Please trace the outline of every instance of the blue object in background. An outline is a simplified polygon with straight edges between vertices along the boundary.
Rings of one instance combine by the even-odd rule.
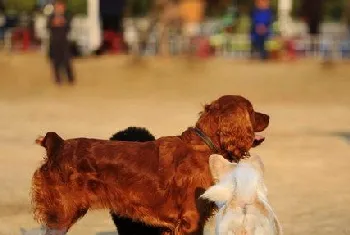
[[[251,23],[251,32],[252,40],[253,40],[259,37],[263,37],[268,38],[271,34],[271,28],[273,21],[273,14],[271,10],[272,9],[261,9],[255,8],[252,13],[251,18],[252,22]],[[262,24],[268,29],[267,32],[263,35],[259,35],[256,30],[257,25],[260,25],[258,24]]]
[[[37,4],[41,7],[44,7],[45,5],[54,3],[54,0],[37,0]]]
[[[326,38],[322,38],[320,41],[320,49],[319,47],[321,54],[322,58],[327,59],[327,58],[331,58],[331,52],[332,54],[331,48],[332,50],[331,45],[331,40]]]
[[[343,41],[340,43],[340,47],[339,50],[340,48],[342,58],[345,58],[350,59],[350,39]]]
[[[254,52],[258,52],[260,54],[260,58],[264,60],[268,58],[268,52],[267,52],[265,47],[265,43],[271,34],[271,25],[273,22],[273,16],[272,12],[270,8],[264,9],[255,8],[252,13],[251,18],[251,33],[252,51],[252,55],[254,55]],[[259,25],[264,25],[267,29],[265,33],[260,35],[257,31],[257,26]]]

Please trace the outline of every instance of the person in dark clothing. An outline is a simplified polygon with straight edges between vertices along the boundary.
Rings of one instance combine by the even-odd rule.
[[[39,5],[35,5],[32,9],[30,13],[29,28],[31,42],[35,44],[33,45],[40,45],[41,40],[37,37],[35,29],[35,26],[36,16],[41,13],[40,12],[41,10]]]
[[[0,40],[1,42],[4,38],[5,28],[6,24],[5,9],[5,5],[3,1],[4,0],[0,0]]]
[[[350,37],[350,0],[348,0],[345,2],[344,11],[345,23],[347,27],[349,35]]]
[[[268,58],[268,53],[265,46],[267,40],[270,35],[271,31],[271,26],[273,22],[273,15],[272,11],[270,7],[270,0],[256,0],[254,9],[251,16],[251,36],[252,50],[252,54],[258,51],[260,58],[264,60]]]
[[[103,30],[109,30],[114,32],[119,33],[123,31],[123,17],[125,4],[126,0],[100,0],[100,13],[102,20],[102,24]]]
[[[54,72],[55,80],[57,84],[61,84],[61,69],[65,70],[69,83],[72,84],[75,82],[71,60],[70,43],[68,39],[68,35],[71,27],[71,22],[72,18],[66,11],[66,7],[63,1],[56,1],[54,5],[54,10],[53,14],[49,16],[47,23],[47,27],[49,31],[50,35],[49,55],[52,65]]]
[[[320,35],[320,25],[322,21],[323,17],[323,12],[324,0],[303,0],[302,3],[301,7],[302,13],[302,18],[304,19],[308,26],[309,33],[311,38],[311,43],[310,41],[312,51],[317,51],[318,49],[318,42],[317,44],[319,33]]]
[[[5,5],[3,0],[0,0],[0,13],[4,13],[5,11]]]

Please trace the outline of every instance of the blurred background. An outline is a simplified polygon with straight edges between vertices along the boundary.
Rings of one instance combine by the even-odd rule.
[[[64,138],[85,137],[107,139],[116,132],[129,126],[147,127],[156,136],[177,135],[196,122],[203,105],[225,94],[243,95],[252,102],[256,110],[269,114],[271,118],[270,126],[263,134],[266,138],[265,143],[252,151],[261,155],[266,164],[266,178],[270,199],[287,235],[309,235],[350,234],[350,186],[350,145],[350,0],[344,0],[205,0],[66,0],[66,12],[72,19],[66,45],[59,45],[58,50],[69,50],[72,67],[75,75],[75,83],[55,82],[50,48],[56,33],[50,28],[50,17],[55,14],[54,1],[36,0],[0,0],[0,235],[22,235],[21,228],[40,235],[39,226],[32,218],[30,192],[32,174],[44,158],[44,149],[34,144],[35,137],[54,130]],[[67,234],[78,235],[92,235],[116,231],[107,211],[91,211]],[[263,48],[257,47],[254,40],[260,35],[256,30],[257,14],[265,10],[271,15],[264,31]]]
[[[131,52],[132,48],[139,47],[139,53],[150,55],[165,54],[175,55],[181,53],[184,43],[184,28],[190,23],[198,23],[198,29],[191,41],[196,45],[193,49],[196,54],[205,57],[216,55],[238,58],[249,58],[251,47],[250,41],[251,21],[251,13],[254,7],[254,0],[135,0],[72,0],[67,2],[68,11],[74,15],[70,37],[73,53],[79,56],[106,53],[124,53]],[[349,39],[349,5],[348,0],[270,0],[270,7],[273,13],[273,18],[271,26],[271,34],[266,44],[267,49],[270,53],[270,58],[278,59],[288,57],[298,57],[313,56],[324,57],[330,54],[339,59],[349,58],[350,50]],[[0,0],[0,41],[7,50],[19,50],[24,51],[40,48],[44,50],[49,36],[46,29],[46,16],[51,13],[53,0]],[[320,30],[317,42],[319,46],[316,52],[311,50],[307,24],[307,18],[316,14],[319,15]]]

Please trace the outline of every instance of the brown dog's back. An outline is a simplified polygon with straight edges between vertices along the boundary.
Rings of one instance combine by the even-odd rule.
[[[147,142],[127,142],[80,138],[64,140],[55,133],[50,132],[44,137],[39,137],[36,142],[45,148],[47,153],[47,161],[35,174],[33,187],[37,189],[34,198],[34,205],[41,204],[45,197],[39,188],[45,185],[46,179],[51,179],[47,184],[58,189],[61,199],[59,199],[62,207],[91,208],[99,209],[106,208],[114,210],[118,213],[130,217],[136,215],[150,224],[156,224],[150,218],[159,217],[152,213],[168,215],[167,210],[172,208],[158,208],[168,200],[169,192],[169,184],[172,184],[175,173],[174,166],[174,152],[186,150],[178,146],[184,146],[180,139],[176,142],[172,137],[168,142],[166,137],[159,140]],[[68,205],[72,199],[78,205]],[[51,191],[46,187],[43,191]]]

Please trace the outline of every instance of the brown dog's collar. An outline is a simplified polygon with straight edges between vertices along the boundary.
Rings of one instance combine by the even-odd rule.
[[[218,149],[209,137],[203,132],[198,128],[196,127],[192,129],[195,131],[195,132],[205,143],[214,153],[219,153],[219,150]]]
[[[219,150],[208,136],[202,131],[198,128],[196,127],[192,129],[195,131],[195,132],[215,154],[219,154],[220,152]],[[235,156],[230,152],[228,152],[228,155],[231,161],[238,163],[239,162],[239,158]],[[247,152],[244,157],[245,158],[249,158],[250,156],[249,152]]]

